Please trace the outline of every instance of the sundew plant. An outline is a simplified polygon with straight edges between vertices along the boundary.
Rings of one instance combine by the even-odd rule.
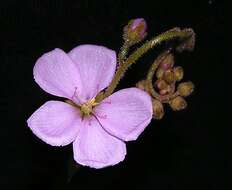
[[[186,108],[187,104],[185,99],[193,92],[194,86],[192,82],[179,82],[183,79],[184,73],[183,67],[178,66],[174,66],[174,54],[186,50],[190,51],[194,49],[195,35],[193,30],[189,28],[181,29],[177,27],[167,31],[147,41],[144,41],[147,35],[147,23],[143,18],[139,18],[130,20],[123,30],[123,38],[124,42],[118,54],[115,51],[102,46],[89,44],[79,45],[67,53],[58,48],[42,55],[36,62],[33,71],[35,81],[44,91],[55,96],[64,98],[63,101],[52,100],[45,103],[32,114],[27,121],[29,127],[35,135],[46,143],[53,146],[64,146],[72,143],[73,147],[73,155],[74,159],[78,164],[98,169],[115,165],[124,160],[126,155],[126,142],[136,140],[140,134],[144,131],[152,119],[162,119],[164,115],[164,105],[169,105],[175,112]],[[119,90],[115,92],[115,88],[126,73],[127,69],[146,53],[164,41],[176,41],[172,45],[168,45],[152,63],[147,73],[146,78],[142,79],[133,87]],[[136,50],[129,54],[130,47],[141,44]]]

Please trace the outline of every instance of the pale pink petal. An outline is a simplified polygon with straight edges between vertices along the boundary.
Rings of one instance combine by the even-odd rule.
[[[56,49],[52,51],[45,54],[38,59],[34,67],[33,72],[35,80],[39,85],[42,89],[51,94],[62,97],[66,97],[66,98],[74,100],[75,102],[79,102],[73,97],[81,92],[81,86],[82,88],[80,77],[78,70],[75,65],[66,53],[60,49]]]
[[[87,166],[94,168],[101,168],[114,165],[118,163],[124,159],[126,154],[126,146],[124,142],[114,137],[109,134],[104,130],[96,119],[92,116],[84,119],[85,126],[81,128],[79,133],[76,139],[73,144],[74,158],[76,162],[82,165]]]
[[[125,141],[136,140],[139,135],[143,132],[145,128],[150,122],[152,118],[152,106],[151,97],[145,92],[137,88],[127,88],[129,89],[124,89],[117,92],[113,94],[104,100],[96,107],[94,111],[98,118],[102,124],[103,128],[111,134]]]
[[[92,98],[97,95],[98,91],[99,92],[108,86],[112,79],[114,75],[116,66],[116,55],[115,51],[113,51],[107,48],[102,46],[92,45],[81,45],[71,50],[73,51],[70,51],[69,55],[78,68],[81,78],[84,89],[82,96],[83,100],[88,100]]]
[[[78,109],[66,103],[58,101],[48,101],[32,114],[28,121],[27,120],[28,125],[34,134],[48,144],[55,146],[63,146],[69,144],[74,141],[82,124],[80,114]]]

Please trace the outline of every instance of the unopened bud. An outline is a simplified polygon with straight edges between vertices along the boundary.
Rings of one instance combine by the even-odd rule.
[[[173,70],[167,70],[166,72],[165,70],[164,76],[164,80],[168,83],[170,84],[176,81],[176,80]]]
[[[187,103],[183,97],[179,96],[175,97],[177,98],[172,99],[169,103],[170,107],[175,111],[177,111],[185,109],[187,107]]]
[[[159,93],[161,95],[165,95],[169,94],[172,90],[171,86],[169,85],[167,85],[166,88],[160,90]]]
[[[145,38],[147,29],[147,25],[146,21],[142,18],[136,18],[138,19],[134,19],[130,21],[129,21],[128,25],[124,28],[124,40],[133,43],[131,44],[136,43],[140,41]]]
[[[147,87],[147,81],[146,80],[143,80],[139,81],[136,85],[136,87],[142,90],[146,91]]]
[[[168,54],[167,54],[165,58],[163,58],[162,62],[161,62],[159,67],[166,71],[167,70],[171,69],[173,67],[174,63],[174,56],[170,53]]]
[[[182,82],[184,83],[180,83],[177,89],[180,95],[184,97],[188,96],[193,92],[194,88],[194,84],[191,82]]]
[[[159,120],[163,118],[164,114],[164,110],[163,106],[161,102],[155,99],[152,100],[153,111],[153,115],[154,119],[158,119]]]
[[[180,66],[176,67],[174,69],[174,74],[177,81],[179,81],[183,78],[184,74],[184,71],[182,67]]]
[[[166,88],[168,84],[163,80],[162,79],[158,79],[155,84],[158,89],[165,89]]]
[[[164,95],[168,94],[168,91],[165,89],[161,89],[159,92],[160,95]]]

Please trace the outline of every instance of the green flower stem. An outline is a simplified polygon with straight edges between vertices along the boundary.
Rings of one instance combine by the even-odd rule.
[[[176,38],[183,39],[181,40],[191,37],[192,33],[188,32],[190,31],[172,30],[170,30],[158,36],[153,38],[142,45],[141,47],[136,50],[122,63],[121,64],[116,72],[116,73],[108,88],[106,90],[104,94],[98,94],[100,95],[96,97],[96,101],[99,102],[110,95],[111,95],[126,71],[129,67],[130,66],[138,60],[141,56],[154,47],[164,41],[169,40]]]
[[[128,53],[128,51],[130,47],[129,43],[128,43],[126,40],[120,50],[119,54],[118,55],[118,63],[119,65],[125,61],[123,60],[125,60]]]

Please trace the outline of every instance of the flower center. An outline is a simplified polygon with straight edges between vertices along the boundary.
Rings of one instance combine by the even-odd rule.
[[[96,103],[94,98],[90,100],[80,106],[80,109],[82,116],[87,116],[91,114],[94,106],[98,104]]]

